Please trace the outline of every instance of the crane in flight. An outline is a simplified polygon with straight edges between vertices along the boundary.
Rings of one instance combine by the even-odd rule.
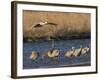
[[[29,30],[32,30],[34,28],[43,27],[45,25],[52,25],[56,26],[58,24],[54,23],[45,21],[46,22],[42,22],[34,23],[33,24],[30,28]]]
[[[33,28],[45,27],[43,26],[48,25],[50,25],[57,26],[58,24],[51,22],[43,21],[45,22],[40,22],[32,23],[34,24],[30,27],[29,32],[31,32]],[[52,38],[52,48],[54,48],[54,40]]]

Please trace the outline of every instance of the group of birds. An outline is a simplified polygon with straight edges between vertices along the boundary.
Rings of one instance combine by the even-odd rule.
[[[89,47],[85,46],[87,47],[82,48],[82,46],[80,46],[80,48],[75,49],[75,47],[72,47],[72,49],[66,52],[65,55],[65,56],[69,57],[74,56],[76,57],[82,55],[80,54],[84,55],[88,55],[87,54],[89,51],[90,50]]]
[[[81,55],[87,55],[90,49],[88,48],[90,47],[84,47],[83,49],[81,45],[80,48],[75,49],[75,47],[71,47],[73,48],[71,49],[70,50],[65,52],[64,56],[67,57],[73,57],[71,56],[77,57]],[[49,50],[42,56],[49,59],[53,59],[57,58],[60,54],[60,50],[56,49],[51,49]],[[30,57],[29,55],[29,59],[34,61],[35,60],[39,57],[39,52],[35,51],[32,51]]]
[[[74,48],[76,47],[72,47],[72,49],[70,49],[70,50],[65,52],[64,56],[66,57],[70,57],[75,56],[76,57],[82,55],[80,54],[85,55],[89,52],[89,49],[90,51],[89,47],[84,47],[84,49],[81,45],[80,48],[76,49]],[[53,59],[59,56],[60,55],[60,51],[57,49],[53,49],[55,48],[48,50],[44,55],[44,57],[51,59]],[[45,25],[53,25],[57,26],[57,24],[55,23],[45,21],[43,22],[34,23],[30,28],[29,31],[30,31],[34,28],[43,27]],[[35,51],[32,51],[30,57],[29,55],[29,59],[34,61],[35,60],[39,57],[39,52]]]

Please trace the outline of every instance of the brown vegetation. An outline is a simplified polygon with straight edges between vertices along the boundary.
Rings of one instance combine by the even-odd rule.
[[[26,38],[39,39],[52,37],[53,38],[66,38],[70,37],[69,38],[73,36],[80,37],[85,34],[87,34],[85,35],[89,34],[91,29],[90,28],[91,24],[90,23],[91,18],[90,20],[90,14],[86,13],[71,13],[65,12],[67,13],[63,12],[48,12],[32,11],[23,11],[23,25],[24,23],[23,27],[24,35],[23,34],[24,38]],[[43,27],[37,28],[33,28],[30,32],[29,29],[32,25],[33,24],[37,22],[41,22],[42,21],[52,22],[58,24],[57,26],[50,25],[46,25]]]

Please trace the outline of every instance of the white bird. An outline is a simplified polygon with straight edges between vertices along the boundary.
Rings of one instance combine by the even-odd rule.
[[[81,52],[83,55],[88,53],[90,49],[88,47],[84,47]]]
[[[29,59],[33,60],[33,61],[37,59],[39,55],[39,53],[35,51],[32,51],[31,56],[30,54]]]

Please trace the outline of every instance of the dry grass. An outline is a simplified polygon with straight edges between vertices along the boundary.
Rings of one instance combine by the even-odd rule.
[[[90,22],[91,18],[90,20],[90,14],[84,13],[72,13],[56,12],[40,12],[24,11],[23,15],[24,25],[23,29],[24,31],[24,37],[34,37],[32,38],[39,37],[46,37],[50,36],[54,37],[59,36],[67,36],[67,34],[79,33],[79,34],[82,33],[89,33],[90,31],[90,26],[91,26]],[[40,21],[44,21],[51,22],[58,24],[58,26],[54,26],[48,25],[45,26],[40,28],[36,28],[34,29],[30,32],[28,32],[29,28],[31,27],[33,23],[40,22]]]

